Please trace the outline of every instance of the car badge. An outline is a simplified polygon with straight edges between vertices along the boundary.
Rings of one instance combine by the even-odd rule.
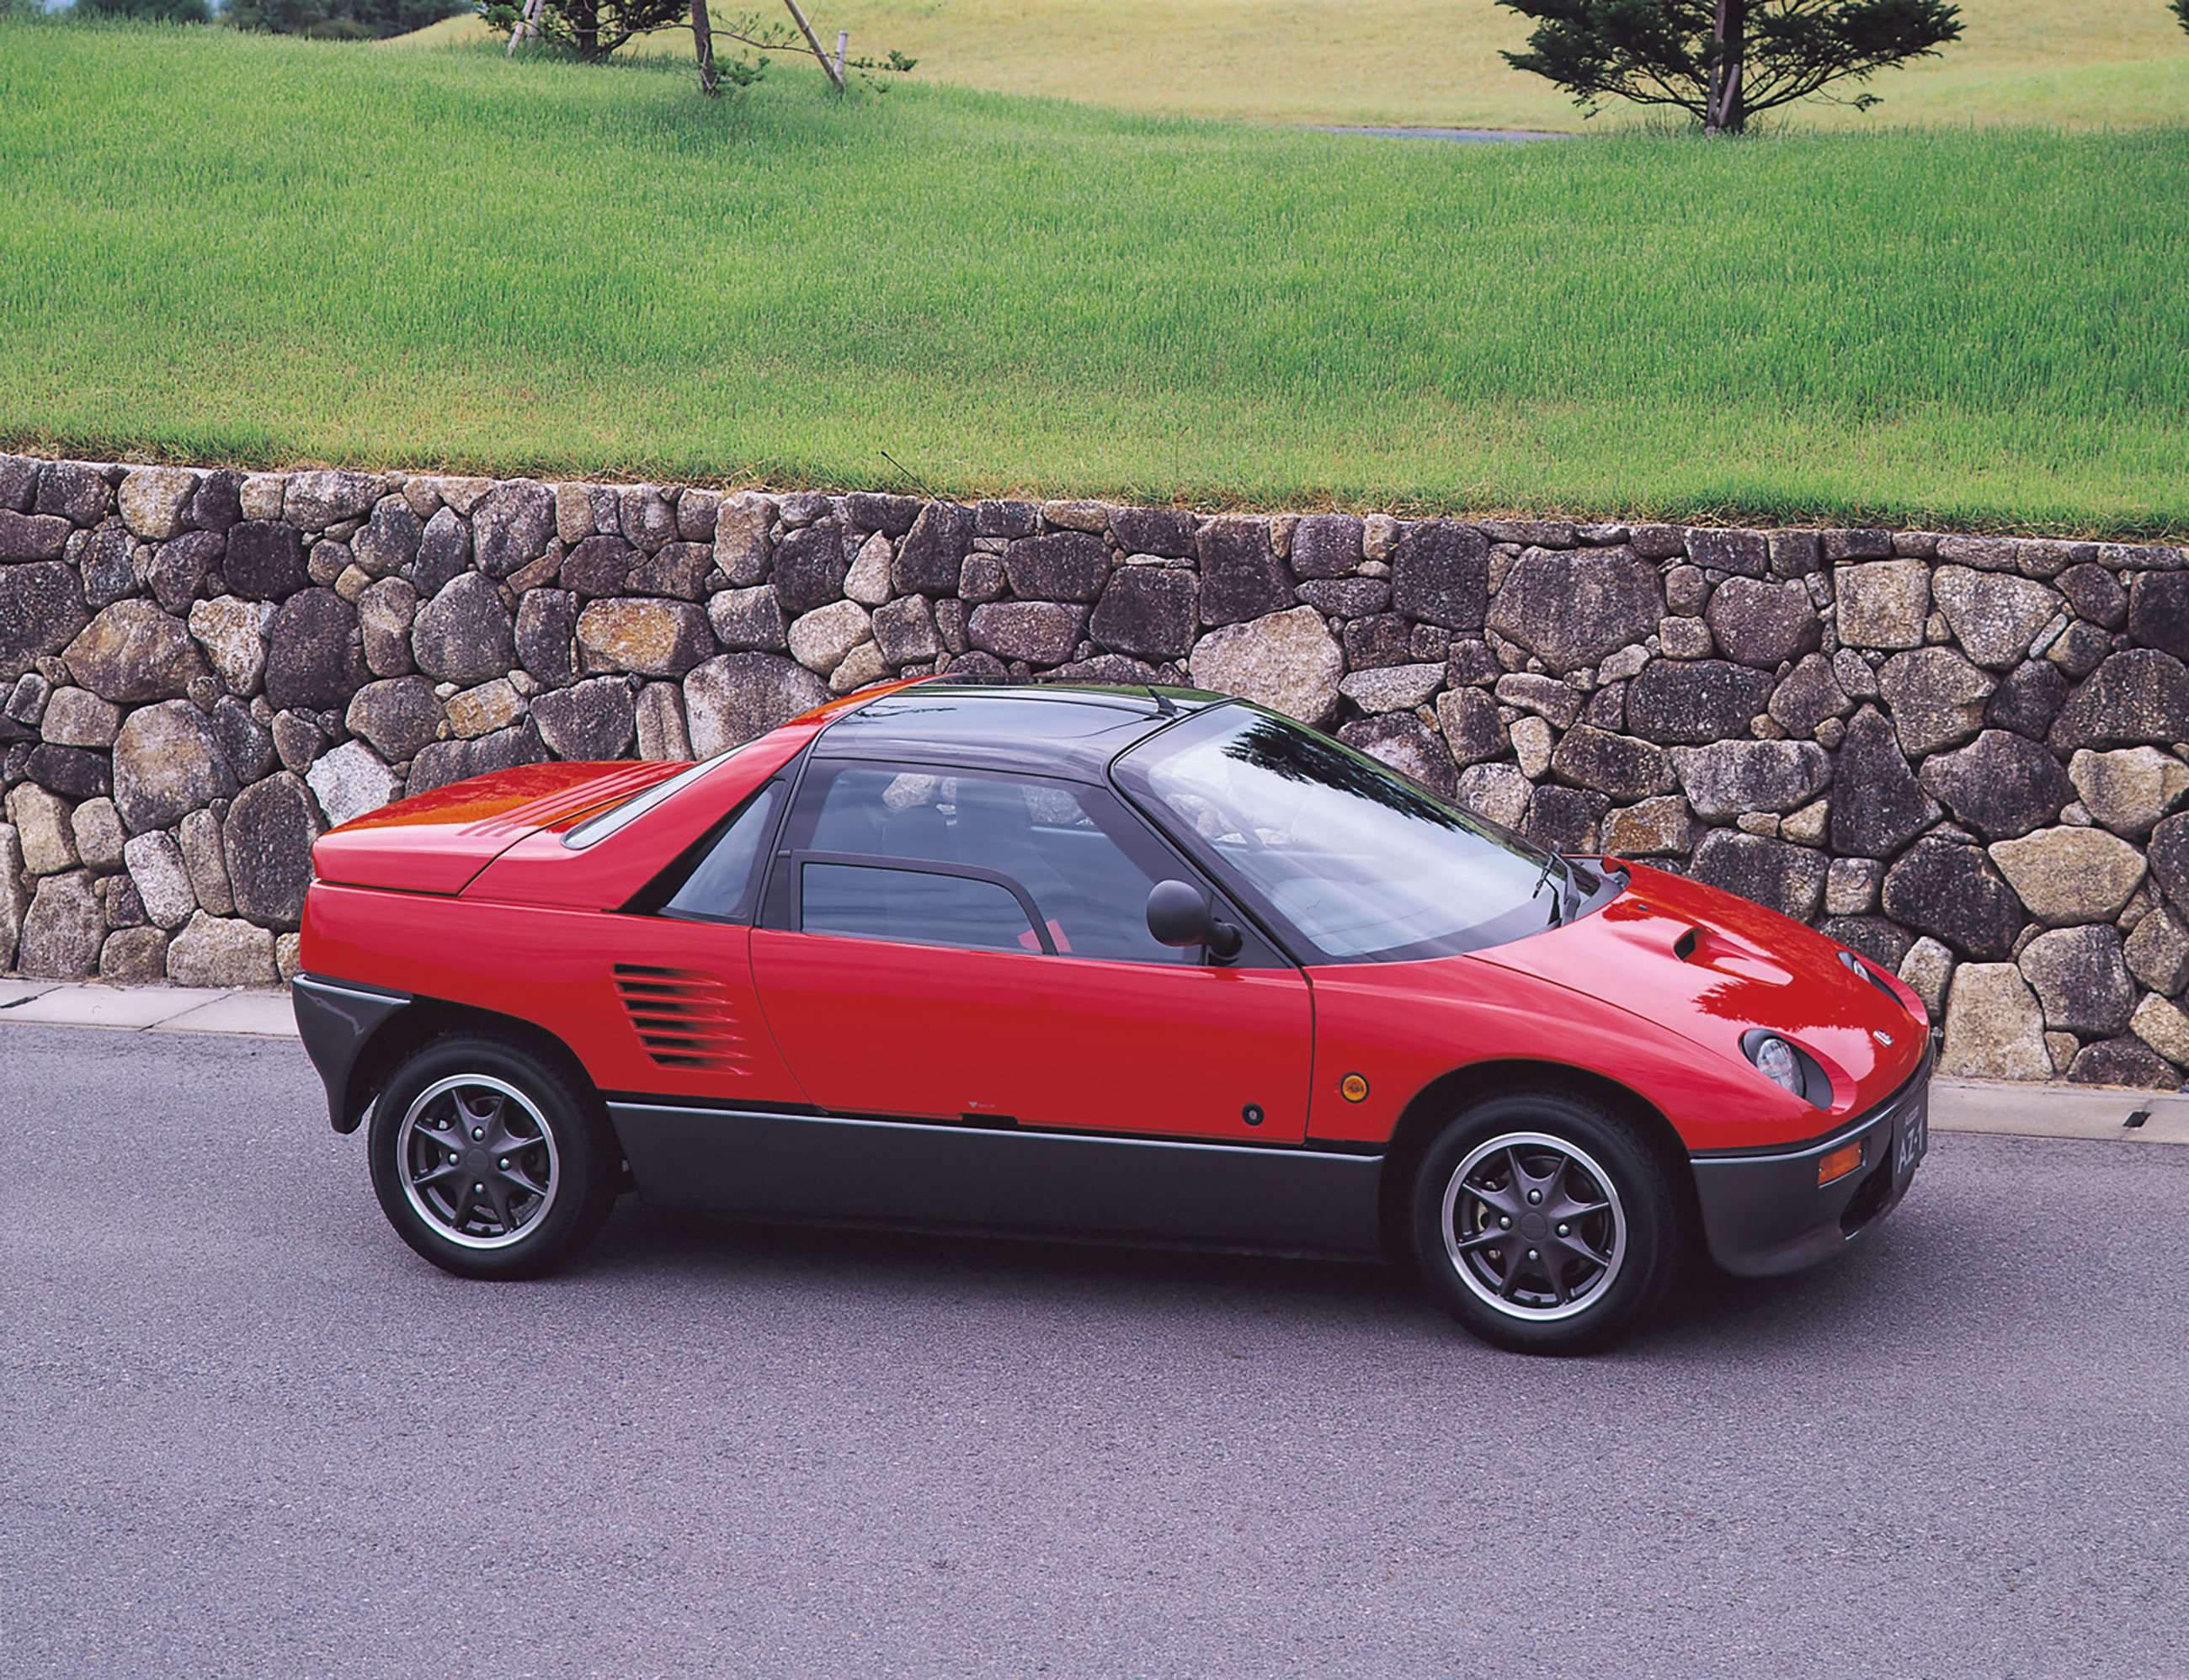
[[[1894,1040],[1891,1034],[1881,1029],[1873,1029],[1873,1035],[1881,1046],[1888,1049],[1893,1046]]]

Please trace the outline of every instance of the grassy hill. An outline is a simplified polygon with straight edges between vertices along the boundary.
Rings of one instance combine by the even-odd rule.
[[[814,0],[817,28],[851,30],[855,50],[897,48],[920,59],[920,77],[948,85],[1064,99],[1137,112],[1315,124],[1449,125],[1581,130],[1581,113],[1546,82],[1511,70],[1498,54],[1524,42],[1526,21],[1486,0]],[[1825,127],[2041,123],[2081,128],[2189,121],[2189,39],[2160,0],[1960,0],[1965,37],[1940,56],[1881,75],[1870,86],[1886,103],[1868,116],[1820,99],[1798,108],[1800,124]],[[402,39],[410,44],[485,39],[484,26],[464,16]],[[656,49],[689,55],[688,36],[663,37]],[[1607,110],[1596,124],[1630,121]]]
[[[1536,147],[1445,147],[1140,117],[921,84],[839,104],[793,66],[743,100],[703,104],[682,66],[583,68],[473,52],[405,52],[195,31],[0,24],[0,443],[99,454],[154,451],[269,464],[301,459],[847,484],[912,481],[936,492],[1037,491],[1259,503],[1510,507],[2137,531],[2189,527],[2189,129],[2076,135],[2010,129],[1817,135],[1734,144],[1640,134]]]

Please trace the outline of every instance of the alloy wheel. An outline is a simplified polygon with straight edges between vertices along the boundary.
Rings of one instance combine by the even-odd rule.
[[[1515,1320],[1547,1322],[1573,1317],[1598,1302],[1617,1280],[1626,1260],[1628,1221],[1616,1184],[1593,1157],[1570,1142],[1541,1132],[1507,1132],[1491,1137],[1473,1148],[1450,1176],[1442,1198],[1441,1225],[1447,1257],[1464,1285],[1493,1311]]]
[[[467,1249],[492,1249],[508,1247],[529,1235],[553,1205],[559,1185],[559,1161],[554,1140],[538,1107],[517,1087],[489,1074],[469,1074],[439,1080],[420,1094],[405,1112],[396,1142],[396,1163],[405,1200],[438,1237]]]

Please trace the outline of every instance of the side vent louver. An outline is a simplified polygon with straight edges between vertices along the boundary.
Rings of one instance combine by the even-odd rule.
[[[732,995],[718,980],[699,971],[618,963],[614,967],[614,982],[620,1000],[650,1057],[660,1066],[688,1070],[737,1071],[745,1068],[748,1057]]]

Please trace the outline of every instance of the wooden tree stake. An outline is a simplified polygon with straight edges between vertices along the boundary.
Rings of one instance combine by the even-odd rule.
[[[823,49],[804,12],[796,0],[784,0],[806,42],[837,92],[844,92],[845,85],[842,75]]]
[[[519,43],[539,33],[539,19],[545,0],[527,0],[518,26],[512,31],[505,56],[512,56]]]

